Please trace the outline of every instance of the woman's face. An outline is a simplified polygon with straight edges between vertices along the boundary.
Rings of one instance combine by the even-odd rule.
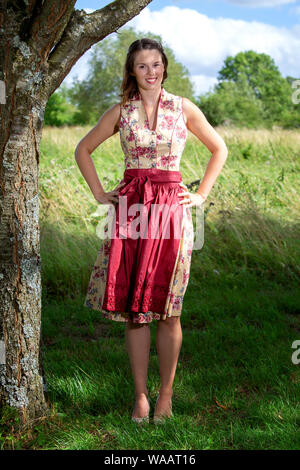
[[[136,78],[138,87],[143,89],[148,90],[160,89],[162,80],[163,80],[164,66],[162,61],[162,57],[160,53],[156,48],[151,50],[146,50],[138,51],[135,57],[132,76],[133,74]]]

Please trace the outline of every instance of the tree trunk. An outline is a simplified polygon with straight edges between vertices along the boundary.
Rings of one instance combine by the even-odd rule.
[[[1,198],[0,217],[0,244],[1,250],[0,293],[1,298],[0,309],[0,340],[1,344],[0,397],[1,406],[5,403],[19,410],[22,423],[28,423],[46,413],[47,406],[43,391],[43,382],[41,374],[40,353],[41,309],[41,278],[38,179],[40,153],[39,148],[41,136],[43,111],[47,100],[42,101],[38,91],[37,77],[34,71],[38,63],[32,60],[30,66],[25,56],[28,52],[23,42],[23,52],[20,47],[19,32],[19,22],[6,23],[6,49],[1,58],[1,79],[4,84],[2,96],[1,115],[0,170]]]
[[[0,161],[1,187],[2,191],[0,235],[1,255],[1,303],[2,329],[1,333],[2,353],[1,377],[0,400],[20,410],[23,423],[42,415],[47,411],[43,390],[43,383],[40,371],[39,352],[41,321],[41,273],[40,250],[38,180],[39,146],[41,135],[41,121],[37,122],[37,117],[33,115],[31,99],[24,103],[23,96],[15,90],[11,125],[1,134],[6,136],[5,148]]]
[[[74,10],[75,0],[33,0],[26,2],[0,0],[0,188],[0,391],[0,406],[8,405],[18,410],[23,424],[29,424],[48,413],[44,390],[40,344],[41,338],[41,275],[38,182],[41,138],[44,110],[50,96],[60,84],[77,60],[94,44],[123,25],[142,10],[152,0],[118,0],[89,15],[82,10]]]

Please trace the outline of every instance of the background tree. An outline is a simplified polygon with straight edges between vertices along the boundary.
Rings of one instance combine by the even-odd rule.
[[[77,108],[69,102],[69,90],[66,84],[62,84],[50,97],[47,103],[44,115],[44,125],[56,126],[59,127],[59,126],[77,124],[75,117],[77,114]]]
[[[221,86],[224,80],[230,80],[238,84],[242,78],[246,79],[250,87],[258,99],[262,102],[264,109],[264,117],[267,121],[274,122],[279,122],[284,109],[291,106],[290,87],[286,79],[283,78],[273,59],[269,55],[262,53],[258,53],[250,50],[238,53],[235,57],[229,56],[224,60],[224,65],[220,71],[218,77]]]
[[[41,267],[39,237],[39,204],[38,181],[41,133],[46,103],[79,58],[93,45],[115,31],[140,12],[151,0],[117,0],[90,14],[74,9],[75,0],[35,0],[27,1],[7,0],[0,3],[0,38],[2,47],[0,51],[0,80],[1,84],[0,109],[0,251],[1,261],[0,284],[0,407],[7,405],[19,411],[23,424],[46,414],[47,405],[43,391],[42,371],[40,357],[41,279]]]
[[[281,125],[285,128],[300,128],[300,103],[294,102],[291,99],[292,103],[291,106],[283,111]],[[293,95],[297,88],[299,91],[300,83],[300,79],[295,77],[287,76],[286,79],[290,86],[292,90],[290,95]],[[298,101],[300,98],[300,92],[298,92],[297,95]]]
[[[213,93],[209,92],[202,95],[198,104],[201,109],[204,113],[209,121],[213,126],[224,125],[243,127],[255,127],[257,126],[264,127],[263,107],[261,101],[257,99],[253,91],[245,79],[241,78],[238,84],[232,81],[222,82],[219,86],[215,85]]]
[[[289,80],[283,77],[271,57],[266,54],[252,51],[239,52],[235,57],[229,56],[225,59],[224,64],[218,75],[218,83],[214,87],[212,93],[207,93],[199,97],[198,104],[211,118],[214,125],[221,124],[227,120],[237,125],[252,127],[270,127],[274,125],[283,125],[289,121],[288,116],[300,110],[293,105],[291,97],[293,91]]]
[[[69,91],[70,100],[77,107],[77,111],[75,119],[76,123],[87,124],[93,125],[105,111],[114,104],[120,101],[119,93],[122,80],[122,71],[129,45],[134,41],[143,37],[149,37],[160,41],[163,45],[168,58],[168,72],[169,76],[164,84],[169,92],[194,99],[194,90],[187,68],[176,60],[173,52],[168,46],[164,45],[161,37],[148,32],[137,33],[132,28],[124,27],[119,32],[117,36],[108,38],[94,46],[89,64],[89,71],[86,79],[80,81],[76,79]]]

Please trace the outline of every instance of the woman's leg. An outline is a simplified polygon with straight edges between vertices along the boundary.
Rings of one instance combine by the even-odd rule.
[[[126,344],[134,380],[135,388],[135,407],[132,416],[135,417],[141,417],[146,416],[149,410],[149,405],[146,397],[148,396],[147,383],[147,377],[151,337],[149,324],[135,324],[129,320],[126,324],[125,332]]]
[[[180,320],[180,317],[172,316],[174,317],[167,317],[167,319],[158,321],[156,337],[156,348],[157,348],[159,364],[161,380],[161,386],[159,394],[159,399],[155,410],[155,414],[162,414],[166,413],[169,414],[170,408],[170,400],[172,397],[173,391],[172,389],[176,371],[177,363],[179,356],[182,343],[182,332]]]

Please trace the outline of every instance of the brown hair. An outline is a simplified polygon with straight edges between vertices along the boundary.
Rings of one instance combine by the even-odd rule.
[[[135,76],[131,75],[133,71],[134,62],[136,54],[139,51],[148,49],[156,49],[161,53],[162,60],[164,67],[164,71],[162,83],[164,82],[168,75],[167,73],[168,61],[167,57],[164,51],[162,44],[158,41],[148,38],[143,38],[135,41],[130,45],[127,54],[126,60],[123,71],[123,80],[121,86],[121,92],[120,96],[122,105],[126,103],[130,99],[138,92],[138,87]]]

